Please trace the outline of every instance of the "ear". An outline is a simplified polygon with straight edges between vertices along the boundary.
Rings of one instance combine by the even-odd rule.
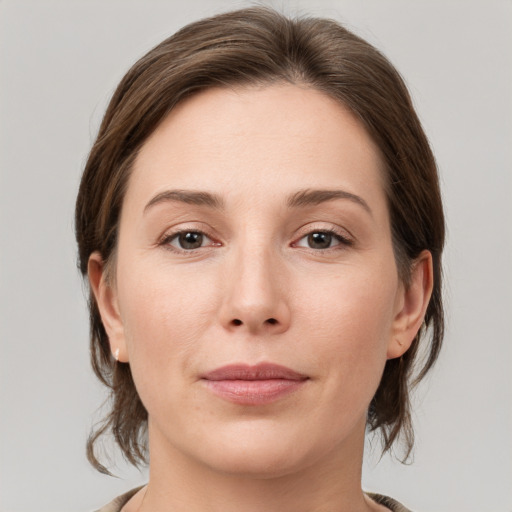
[[[128,362],[128,357],[125,338],[124,328],[119,309],[115,287],[107,281],[105,265],[99,252],[93,252],[89,258],[88,263],[88,275],[90,286],[95,298],[101,317],[101,319],[108,336],[112,354],[115,359],[121,362]]]
[[[403,355],[410,347],[423,322],[426,311],[431,297],[433,285],[433,275],[432,256],[430,252],[425,249],[414,262],[412,266],[409,284],[401,286],[397,302],[396,314],[394,318],[391,336],[387,352],[387,359],[397,358]]]

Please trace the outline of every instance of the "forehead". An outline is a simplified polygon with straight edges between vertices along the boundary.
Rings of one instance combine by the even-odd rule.
[[[258,87],[222,88],[206,90],[180,103],[168,116],[148,139],[137,156],[130,181],[126,200],[130,202],[135,194],[140,200],[169,188],[207,189],[220,194],[266,193],[293,192],[293,189],[341,187],[351,193],[382,194],[384,176],[378,149],[362,125],[351,112],[339,102],[312,88],[286,84],[277,84]]]

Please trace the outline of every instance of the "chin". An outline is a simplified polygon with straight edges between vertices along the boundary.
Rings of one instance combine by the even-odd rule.
[[[239,477],[249,477],[255,479],[270,479],[282,477],[293,473],[308,465],[301,457],[296,457],[290,449],[284,450],[280,449],[276,450],[269,447],[264,447],[261,450],[254,447],[251,449],[239,450],[235,453],[227,453],[225,451],[213,460],[210,460],[209,466],[216,471],[221,473],[235,475]]]
[[[223,473],[262,479],[275,478],[285,476],[308,466],[313,463],[313,454],[317,456],[322,447],[318,446],[309,435],[309,439],[301,438],[290,433],[283,433],[282,429],[267,428],[257,422],[253,425],[244,425],[244,428],[230,429],[211,440],[207,449],[203,450],[199,455],[210,468]]]

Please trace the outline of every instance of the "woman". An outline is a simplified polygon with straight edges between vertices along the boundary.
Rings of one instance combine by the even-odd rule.
[[[98,470],[108,472],[95,455],[94,444],[103,433],[111,431],[126,457],[135,465],[149,459],[149,485],[125,494],[101,510],[133,512],[174,510],[333,511],[407,510],[393,499],[362,492],[361,468],[365,430],[381,430],[385,451],[402,437],[408,454],[413,445],[408,393],[412,380],[419,381],[436,361],[442,340],[441,255],[444,238],[444,222],[435,161],[399,74],[377,50],[332,21],[309,18],[290,20],[268,9],[255,8],[228,13],[191,24],[149,52],[124,77],[110,103],[84,172],[75,210],[80,269],[91,285],[91,357],[96,374],[112,391],[112,411],[88,442],[88,457]],[[420,344],[424,363],[416,361]]]

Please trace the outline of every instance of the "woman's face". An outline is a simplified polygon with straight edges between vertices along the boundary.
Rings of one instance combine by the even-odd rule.
[[[114,353],[118,347],[120,360],[130,363],[138,392],[148,412],[152,461],[165,452],[220,471],[277,474],[346,456],[361,445],[368,406],[377,388],[387,359],[404,353],[410,341],[406,333],[407,295],[399,280],[391,241],[389,218],[383,184],[384,174],[378,150],[361,125],[346,108],[318,91],[291,85],[274,85],[260,88],[214,89],[198,94],[177,107],[147,141],[136,160],[124,201],[120,223],[115,284],[111,290],[105,283],[99,303]]]

